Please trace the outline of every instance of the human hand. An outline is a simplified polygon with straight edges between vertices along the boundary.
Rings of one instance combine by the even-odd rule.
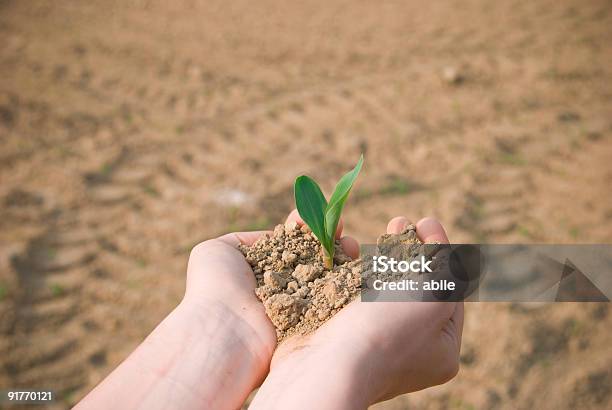
[[[256,281],[252,269],[238,248],[240,244],[250,246],[265,233],[272,233],[269,231],[231,233],[202,243],[195,247],[191,253],[188,265],[186,293],[182,304],[190,306],[192,311],[208,311],[212,305],[228,313],[245,324],[236,327],[242,332],[238,335],[243,344],[260,359],[258,374],[265,377],[276,345],[276,334],[272,324],[266,315],[263,305],[255,295]],[[352,238],[342,238],[343,223],[341,219],[336,232],[336,237],[341,243],[347,254],[356,258],[359,253],[359,244]],[[295,209],[288,217],[287,221],[300,219]]]
[[[251,245],[263,232],[228,234],[199,244],[192,251],[189,259],[186,292],[182,301],[156,328],[128,358],[78,404],[77,408],[107,409],[112,408],[170,408],[193,409],[209,408],[230,409],[239,408],[253,389],[261,383],[268,371],[271,358],[276,345],[275,331],[254,291],[256,283],[252,270],[238,248],[239,244]]]
[[[349,407],[358,402],[363,407],[372,402],[440,382],[454,371],[450,366],[432,371],[424,360],[415,360],[410,356],[423,347],[425,360],[439,361],[445,343],[429,343],[444,331],[448,339],[460,340],[460,311],[458,307],[451,316],[455,326],[441,326],[448,311],[440,308],[430,310],[416,307],[407,311],[383,304],[360,313],[359,303],[350,305],[311,336],[287,342],[275,354],[276,341],[274,329],[254,291],[256,284],[252,271],[239,249],[238,244],[250,245],[265,232],[231,233],[196,245],[190,256],[185,297],[179,305],[119,367],[78,404],[77,408],[136,408],[237,408],[268,373],[270,360],[273,356],[273,370],[257,396],[254,405],[283,394],[294,404],[311,407],[308,401],[294,401],[310,389],[307,385],[291,393],[291,389],[278,390],[284,383],[291,382],[294,389],[300,381],[318,387],[320,394],[308,397],[335,409],[334,398],[345,401],[335,402]],[[342,227],[340,223],[337,234],[346,253],[355,258],[358,253],[358,243],[352,238],[340,238]],[[409,340],[407,352],[402,352],[405,333],[421,327],[420,337]],[[453,343],[446,343],[448,357],[454,357]],[[390,322],[395,318],[402,329],[394,329]],[[295,378],[282,378],[295,372]],[[321,385],[327,379],[336,383]],[[413,362],[410,368],[403,367],[409,361]],[[296,212],[289,219],[299,219]],[[389,229],[400,229],[391,223]],[[271,402],[281,406],[282,400]]]
[[[422,389],[449,381],[457,372],[463,320],[463,304],[451,302],[386,302],[364,303],[354,301],[311,335],[293,338],[280,345],[273,357],[270,373],[253,402],[252,408],[268,408],[283,407],[290,403],[292,408],[364,408],[373,403],[389,399],[397,395]],[[427,218],[417,222],[417,233],[422,241],[448,243],[446,232],[435,219]],[[408,223],[407,218],[400,217],[392,219],[387,228],[387,233],[400,233]]]
[[[181,304],[192,313],[188,320],[210,320],[210,318],[197,312],[216,312],[220,319],[229,321],[232,325],[236,344],[246,349],[255,360],[257,366],[253,369],[259,384],[267,373],[272,355],[276,346],[276,335],[273,325],[267,317],[263,305],[255,295],[256,281],[252,269],[239,249],[239,245],[251,245],[261,236],[269,231],[258,232],[246,232],[230,233],[217,238],[205,241],[195,246],[190,255],[187,271],[187,279],[185,296]]]

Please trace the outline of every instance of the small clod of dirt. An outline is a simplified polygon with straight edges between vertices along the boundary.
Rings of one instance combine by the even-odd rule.
[[[266,235],[250,246],[241,246],[241,250],[254,271],[257,281],[256,295],[263,303],[266,313],[276,328],[279,343],[290,336],[308,334],[314,331],[355,298],[361,290],[362,264],[360,259],[352,260],[336,242],[333,270],[324,269],[320,243],[307,226],[300,226],[293,221],[283,225],[277,225],[271,235]],[[381,251],[386,247],[409,239],[420,245],[413,226],[398,235],[382,235],[377,242]]]

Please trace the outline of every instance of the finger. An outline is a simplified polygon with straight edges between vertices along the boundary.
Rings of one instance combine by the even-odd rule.
[[[343,220],[341,217],[338,223],[335,235],[335,239],[340,239],[343,229]]]
[[[254,231],[250,232],[239,232],[229,233],[222,236],[217,239],[220,240],[232,246],[237,248],[239,244],[250,246],[266,233],[270,235],[273,233],[270,231]]]
[[[300,225],[304,225],[305,223],[298,213],[297,209],[293,209],[288,216],[285,222],[286,223],[293,221],[297,222]]]
[[[294,221],[297,222],[300,226],[305,224],[305,223],[298,213],[297,209],[294,209],[289,215],[286,220],[286,224],[288,222]],[[339,221],[336,231],[335,239],[340,239],[343,229],[343,222],[342,217]]]
[[[360,251],[358,242],[354,238],[347,236],[340,238],[341,246],[346,254],[353,259],[358,259]]]
[[[402,216],[397,216],[390,220],[390,222],[388,223],[386,232],[389,234],[400,234],[410,223],[410,222],[406,217]]]
[[[449,243],[449,241],[445,231],[441,224],[435,218],[427,217],[422,219],[416,224],[417,232],[418,237],[425,243],[431,243],[435,242],[444,243]]]

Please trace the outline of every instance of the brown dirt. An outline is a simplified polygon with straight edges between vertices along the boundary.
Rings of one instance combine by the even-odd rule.
[[[266,313],[276,328],[278,341],[281,342],[290,336],[310,334],[358,296],[363,284],[374,278],[387,281],[402,279],[410,274],[392,273],[374,273],[365,269],[361,259],[352,260],[343,250],[337,240],[333,270],[324,268],[320,243],[306,225],[300,227],[296,222],[289,222],[284,225],[277,225],[271,235],[266,234],[251,246],[241,246],[241,250],[252,268],[257,280],[256,295],[264,305]],[[410,223],[400,234],[381,234],[376,241],[377,252],[400,260],[412,260],[424,252],[423,244],[416,235],[416,227]],[[432,266],[434,270],[436,261],[434,256]],[[428,250],[433,254],[435,250]]]
[[[188,251],[199,241],[233,230],[269,229],[292,209],[292,183],[296,175],[309,173],[329,192],[338,176],[365,150],[366,162],[344,215],[346,232],[363,242],[372,242],[395,214],[416,218],[432,214],[443,221],[452,241],[575,243],[612,243],[612,42],[612,8],[608,0],[580,0],[397,2],[345,1],[265,2],[119,1],[92,2],[0,0],[0,387],[49,386],[61,397],[55,408],[68,408],[112,370],[181,299]],[[376,406],[385,409],[492,408],[599,408],[611,398],[612,316],[607,305],[573,303],[545,305],[467,304],[461,371],[453,382]]]
[[[342,250],[338,242],[335,253],[333,270],[324,269],[320,243],[307,226],[299,227],[294,221],[283,225],[277,225],[271,236],[266,235],[250,247],[242,247],[242,251],[253,269],[258,283],[256,294],[263,303],[267,314],[276,328],[279,342],[292,335],[305,335],[315,330],[356,297],[359,293],[361,281],[360,260],[352,261]]]

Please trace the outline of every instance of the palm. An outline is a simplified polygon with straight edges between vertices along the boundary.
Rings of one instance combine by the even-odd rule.
[[[263,306],[255,295],[256,281],[251,268],[238,248],[239,244],[251,245],[264,232],[248,232],[246,233],[234,233],[201,243],[193,250],[189,261],[185,299],[196,304],[214,305],[218,307],[220,312],[228,318],[235,318],[238,322],[235,326],[237,341],[247,346],[251,352],[261,359],[263,370],[267,371],[269,363],[276,345],[276,335],[273,325],[267,317]]]
[[[374,380],[390,380],[391,384],[375,388],[379,395],[378,400],[384,400],[399,394],[417,390],[446,381],[456,373],[461,337],[463,318],[463,305],[459,303],[399,303],[389,302],[365,303],[357,300],[342,310],[319,329],[310,335],[289,339],[278,348],[272,359],[272,366],[278,365],[286,359],[290,359],[293,353],[309,349],[315,350],[323,348],[335,351],[339,354],[358,355],[369,362],[368,372],[378,376]],[[446,234],[438,223],[431,220],[423,220],[417,226],[418,235],[425,242],[447,242]],[[396,233],[404,229],[395,218],[389,224],[387,233]],[[415,361],[414,352],[418,352],[420,358]],[[432,367],[431,363],[443,363]],[[405,371],[410,367],[411,371]]]

